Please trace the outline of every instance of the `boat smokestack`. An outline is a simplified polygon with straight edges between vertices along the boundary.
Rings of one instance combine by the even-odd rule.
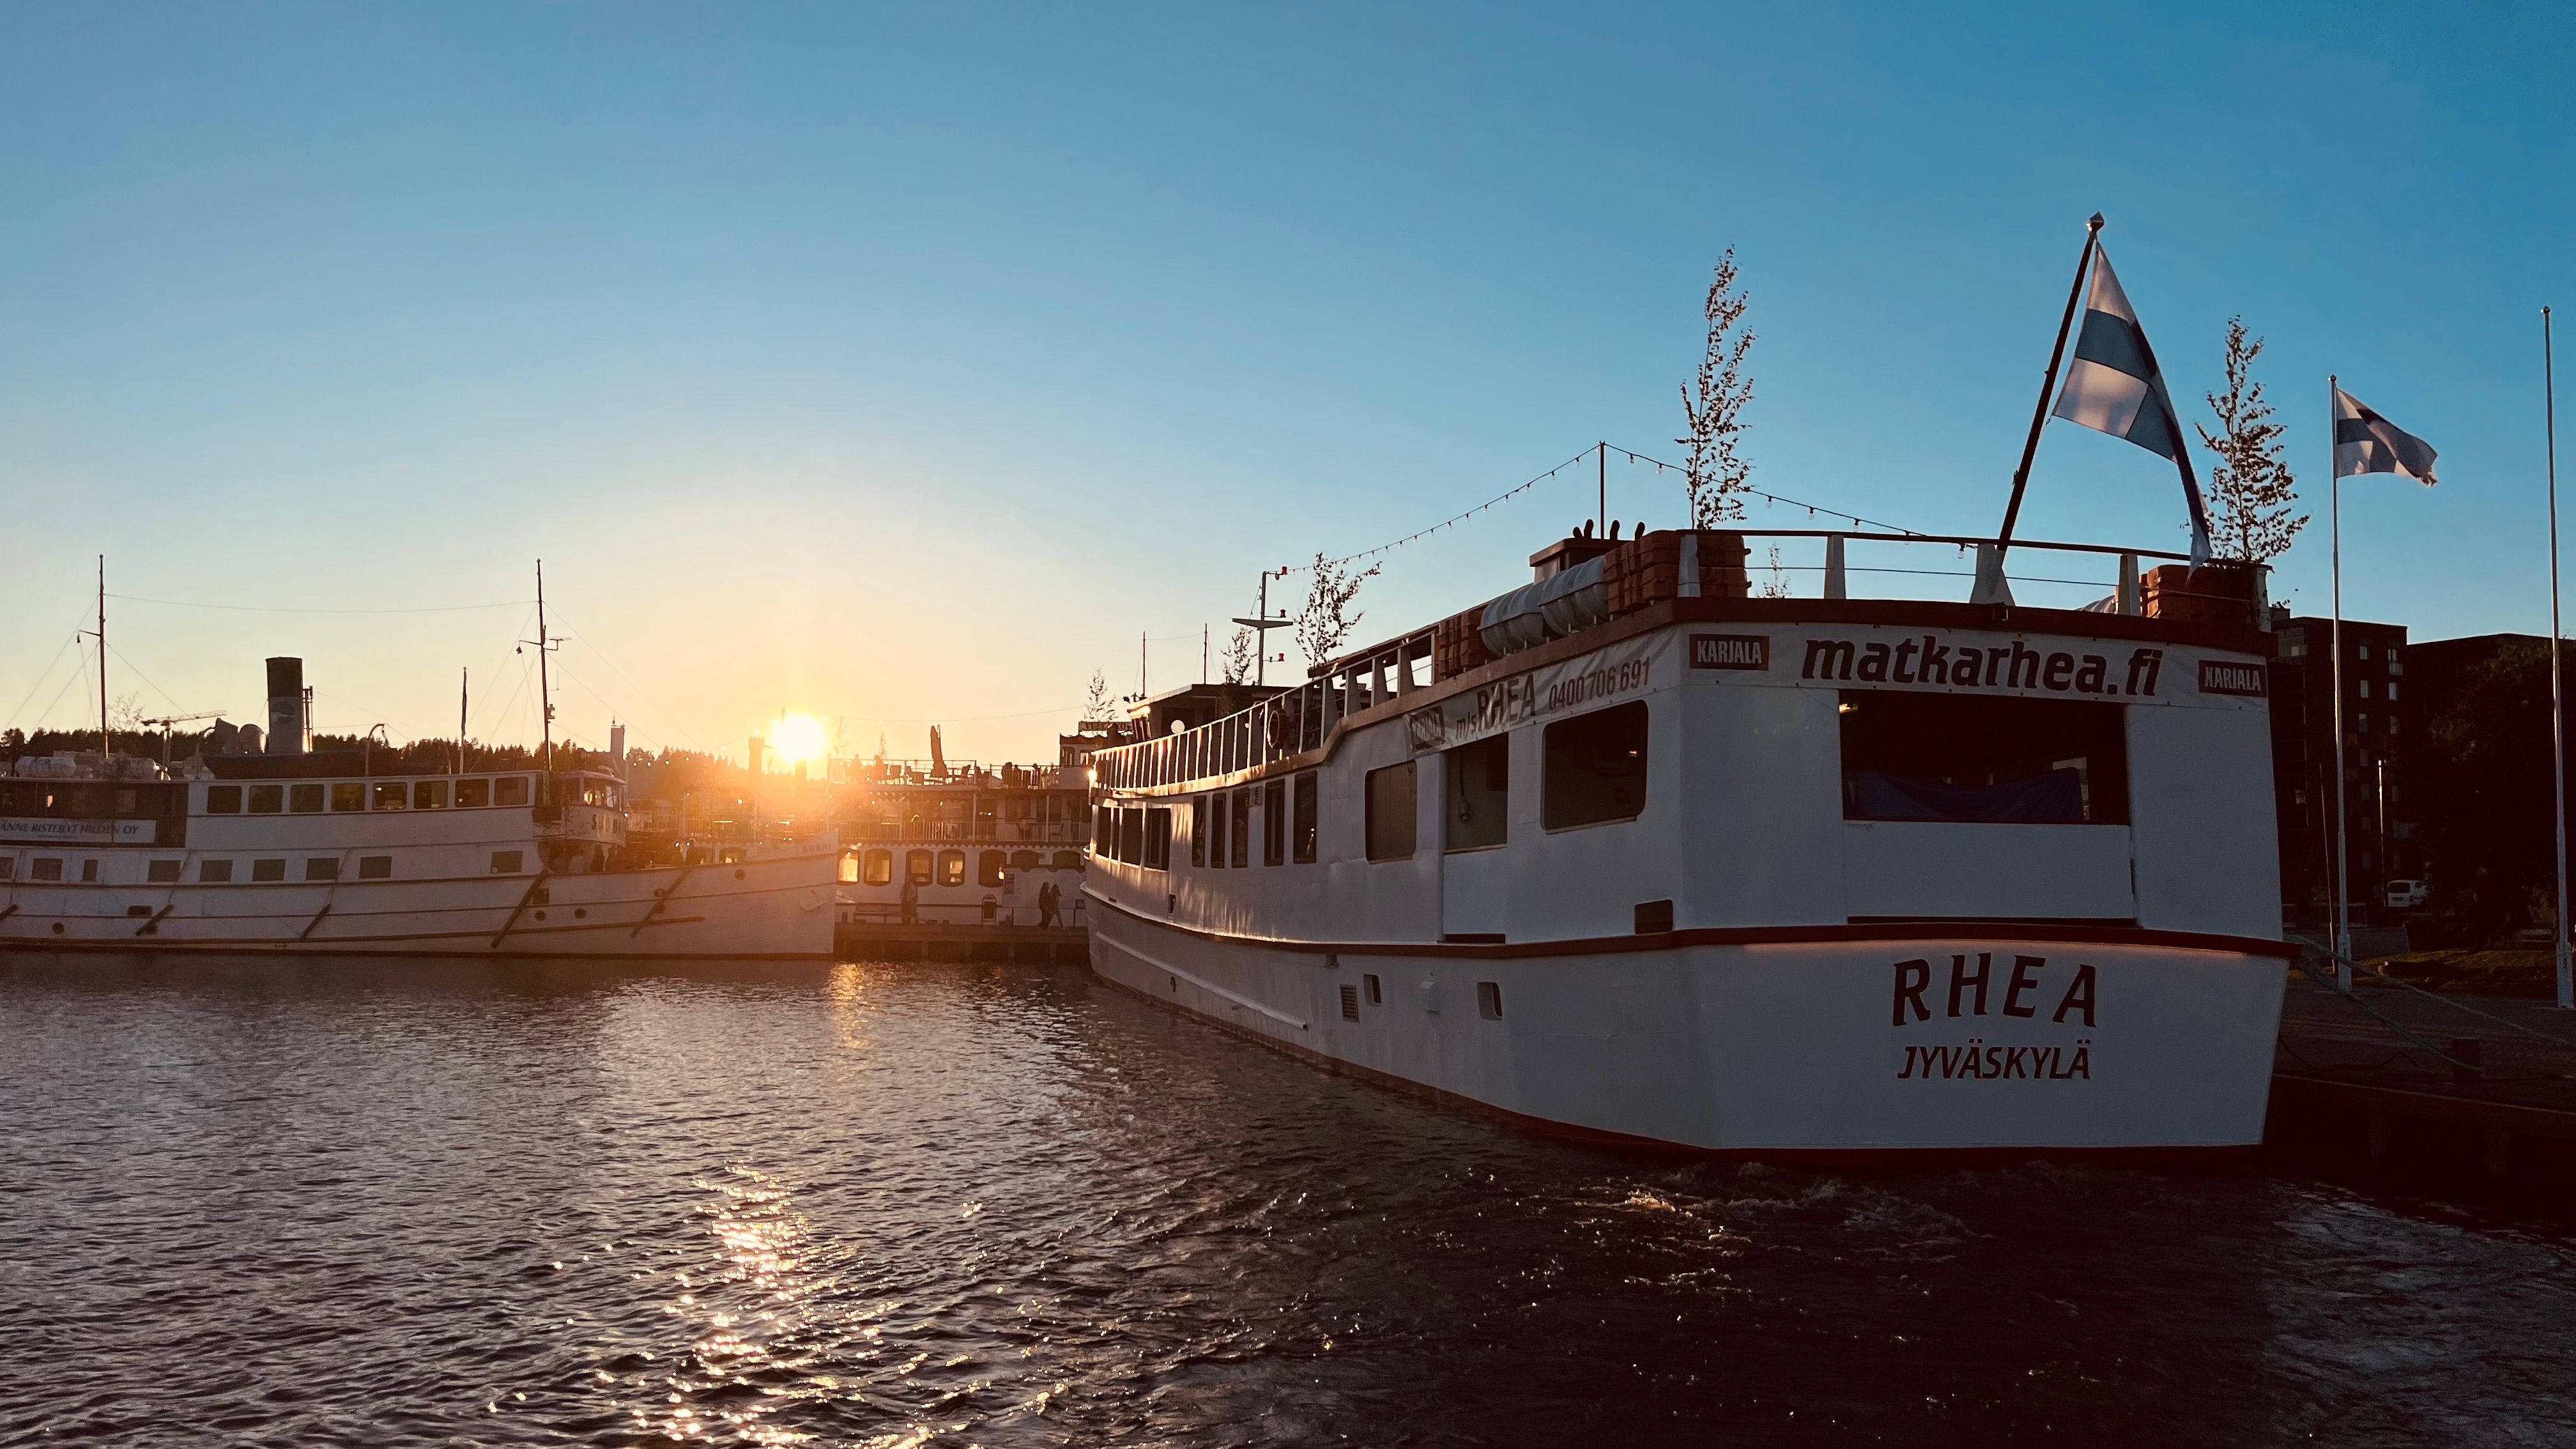
[[[271,754],[303,754],[309,751],[310,743],[301,658],[272,656],[266,660],[268,706],[265,752]]]

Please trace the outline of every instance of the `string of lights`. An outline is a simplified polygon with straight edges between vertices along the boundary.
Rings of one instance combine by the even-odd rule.
[[[1899,525],[1876,520],[1748,487],[1740,491],[1752,497],[1759,498],[1770,504],[1805,509],[1810,517],[1823,516],[1850,522],[1857,525],[1914,535],[1919,532]],[[1683,465],[1671,463],[1613,444],[1605,444],[1607,450],[1619,452],[1633,464],[1646,464],[1655,467],[1659,474],[1666,471],[1687,473]]]
[[[1595,447],[1587,447],[1563,462],[1476,506],[1388,543],[1324,561],[1325,566],[1333,567],[1379,556],[1462,523],[1548,481],[1595,452]],[[1281,566],[1275,573],[1283,577],[1292,572],[1311,571],[1315,564]]]
[[[1597,452],[1619,452],[1630,464],[1650,466],[1661,472],[1687,473],[1683,466],[1618,445],[1603,442],[1584,449],[1555,466],[1474,507],[1392,541],[1324,561],[1325,566],[1334,567],[1378,557],[1462,523],[1548,481]],[[1740,490],[1771,505],[1805,509],[1810,517],[1826,517],[1865,527],[1917,536],[1917,530],[1754,488]],[[1273,572],[1276,577],[1313,570],[1314,564],[1283,565]]]

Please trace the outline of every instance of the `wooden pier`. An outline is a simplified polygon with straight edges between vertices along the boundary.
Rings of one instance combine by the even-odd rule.
[[[2493,996],[2437,996],[2386,985],[2363,984],[2350,998],[2296,975],[2285,999],[2266,1141],[2287,1152],[2317,1152],[2453,1187],[2470,1184],[2564,1185],[2576,1179],[2576,1016],[2543,1001]]]
[[[842,960],[935,960],[1018,961],[1079,963],[1087,959],[1087,929],[942,921],[857,921],[844,919],[835,926],[836,956]]]

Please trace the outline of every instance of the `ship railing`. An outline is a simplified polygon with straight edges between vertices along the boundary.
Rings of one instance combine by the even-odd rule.
[[[2187,554],[2153,549],[2034,540],[2012,542],[2003,560],[2033,560],[2022,572],[2008,572],[1997,559],[1992,538],[1900,532],[1751,528],[1655,532],[1608,546],[1594,561],[1599,588],[1549,602],[1545,616],[1511,639],[1489,617],[1510,595],[1314,667],[1308,681],[1206,725],[1088,754],[1097,786],[1136,790],[1228,777],[1320,748],[1338,721],[1483,665],[1543,638],[1556,638],[1680,596],[1715,598],[1922,598],[1930,578],[1964,582],[1957,592],[1982,603],[2009,603],[2016,589],[2032,593],[2034,606],[2269,628],[2266,566],[2223,561],[2189,570]],[[1753,541],[1764,542],[1765,558],[1753,561]],[[1783,544],[1803,551],[1793,563]]]

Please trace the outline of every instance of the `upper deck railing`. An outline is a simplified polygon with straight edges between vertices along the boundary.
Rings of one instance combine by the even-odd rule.
[[[1993,556],[1991,538],[1903,533],[1751,528],[1653,533],[1613,544],[1584,564],[1425,627],[1318,665],[1307,682],[1205,725],[1145,742],[1093,751],[1088,757],[1102,788],[1141,789],[1230,776],[1321,747],[1338,721],[1550,638],[1563,637],[1674,597],[1755,598],[1757,582],[1784,589],[1787,574],[1821,574],[1824,598],[1849,598],[1851,578],[1977,580],[1977,563]],[[2251,627],[2264,627],[2263,566],[2215,562],[2205,569],[2161,568],[2141,578],[2139,560],[2186,565],[2181,552],[2017,539],[2006,556],[2028,553],[2110,564],[2109,576],[2097,581],[2060,576],[2076,569],[2003,576],[2009,585],[2108,592],[2059,607],[2170,618],[2231,616]],[[1951,549],[1954,567],[1848,564],[1847,544]],[[1812,540],[1822,554],[1822,563],[1752,562],[1747,540]],[[1921,595],[1871,594],[1890,599]]]

